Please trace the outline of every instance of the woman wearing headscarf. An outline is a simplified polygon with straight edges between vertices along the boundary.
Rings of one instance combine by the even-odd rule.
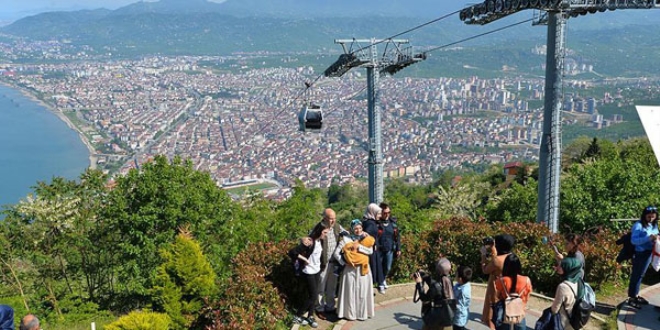
[[[378,238],[378,222],[381,216],[381,212],[382,210],[378,204],[372,203],[368,205],[363,216],[362,225],[363,230],[373,237]],[[371,270],[373,283],[380,284],[385,280],[385,276],[383,272],[382,264],[382,260],[379,253],[374,253],[369,256],[369,262]],[[379,291],[382,295],[386,292],[384,287],[379,287]],[[377,246],[374,246],[374,252],[377,252]]]
[[[364,267],[357,263],[346,262],[342,255],[345,250],[350,248],[352,253],[357,252],[367,255],[373,255],[373,249],[358,243],[370,235],[362,230],[362,223],[358,218],[351,221],[351,230],[352,234],[343,236],[339,242],[334,252],[334,259],[341,264],[345,264],[341,277],[338,296],[337,313],[338,317],[350,320],[358,320],[362,321],[375,316],[373,293],[373,284],[372,277],[370,273],[371,267],[367,270],[363,272]],[[371,242],[373,246],[373,240]]]
[[[656,206],[648,206],[643,211],[639,221],[634,224],[631,231],[631,242],[635,247],[635,252],[632,263],[632,270],[628,290],[628,305],[637,309],[641,309],[641,305],[648,304],[646,299],[638,295],[643,277],[650,264],[652,252],[658,235],[658,212]]]
[[[581,247],[582,239],[580,235],[571,233],[565,235],[565,248],[567,253],[567,257],[573,257],[581,262],[580,277],[582,279],[584,279],[585,269],[585,259],[584,255],[581,251]],[[558,266],[565,257],[555,248],[555,256]],[[561,267],[557,267],[557,272],[562,275],[562,271]]]
[[[490,329],[495,329],[495,325],[491,321],[493,313],[491,305],[497,301],[495,290],[494,282],[502,273],[505,259],[509,256],[515,243],[515,239],[512,235],[506,234],[502,234],[494,237],[494,244],[486,245],[481,248],[481,262],[482,272],[489,275],[484,301],[481,320],[484,324],[488,325]]]
[[[581,280],[581,274],[582,264],[580,260],[574,257],[566,257],[560,262],[561,274],[563,281],[558,285],[554,299],[550,308],[552,314],[560,313],[560,319],[564,330],[574,330],[570,323],[570,315],[577,299],[584,297],[584,286]]]
[[[418,272],[414,276],[416,283],[416,289],[419,294],[419,299],[423,302],[431,302],[431,308],[425,312],[422,316],[424,323],[422,330],[433,330],[452,329],[453,320],[440,320],[440,313],[435,313],[434,309],[441,305],[445,299],[454,299],[453,288],[453,284],[449,275],[451,271],[451,262],[446,258],[441,258],[436,263],[434,280],[430,283],[436,282],[442,285],[438,286],[429,284],[429,289],[425,292],[423,279]],[[446,325],[442,325],[443,321],[449,322]]]

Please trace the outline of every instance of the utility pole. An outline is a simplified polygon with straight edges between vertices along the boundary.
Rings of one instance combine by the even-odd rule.
[[[581,16],[609,10],[626,9],[643,9],[660,8],[660,0],[487,0],[481,3],[467,7],[460,12],[460,19],[467,24],[487,24],[496,20],[526,9],[533,9],[545,12],[538,24],[548,24],[547,43],[544,112],[544,119],[540,150],[539,179],[537,213],[537,222],[545,222],[553,233],[558,232],[558,224],[560,205],[561,144],[561,118],[563,73],[565,46],[565,25],[568,18]]]
[[[354,67],[363,67],[367,69],[368,121],[368,161],[369,203],[379,203],[383,201],[384,186],[383,181],[383,170],[381,110],[379,102],[379,91],[378,84],[380,75],[393,74],[408,66],[425,59],[425,54],[414,54],[411,47],[401,49],[400,45],[410,43],[405,39],[385,39],[379,40],[373,39],[338,39],[334,42],[341,45],[344,52],[337,61],[325,70],[324,75],[328,77],[340,77]],[[385,42],[385,52],[379,57],[376,45]],[[360,47],[353,51],[352,47],[367,42],[368,46]]]

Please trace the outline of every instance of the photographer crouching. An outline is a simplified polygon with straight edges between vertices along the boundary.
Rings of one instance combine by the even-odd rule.
[[[456,301],[453,294],[452,281],[449,276],[451,269],[451,264],[447,258],[442,258],[437,261],[435,269],[436,273],[435,279],[421,271],[416,272],[412,276],[416,283],[415,293],[413,301],[416,302],[422,300],[422,310],[423,330],[452,329],[453,318],[456,308]],[[428,290],[424,290],[424,284],[428,285]]]

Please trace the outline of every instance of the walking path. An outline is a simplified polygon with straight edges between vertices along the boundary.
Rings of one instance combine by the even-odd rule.
[[[332,319],[325,321],[319,321],[319,329],[346,330],[385,330],[422,329],[422,322],[420,316],[421,305],[413,303],[412,296],[414,286],[410,284],[392,286],[389,290],[401,293],[398,297],[381,297],[378,293],[376,299],[376,312],[374,317],[365,321],[351,321]],[[660,310],[656,310],[655,306],[660,306],[660,283],[641,290],[640,295],[645,297],[651,303],[638,310],[628,306],[625,302],[621,302],[617,320],[618,330],[655,330],[660,329]],[[483,299],[484,285],[472,283],[472,290],[473,294],[467,328],[473,330],[485,330],[489,328],[479,321],[483,305]],[[552,298],[533,294],[528,305],[526,316],[527,329],[534,329],[535,324],[543,309],[550,306]],[[599,318],[590,322],[585,329],[605,329],[605,319]],[[301,327],[294,325],[291,330],[306,329],[310,327]],[[409,295],[404,294],[409,291]]]
[[[624,303],[621,304],[617,321],[618,326],[618,330],[655,330],[660,329],[660,311],[656,310],[655,306],[660,306],[660,284],[656,284],[656,285],[642,289],[639,294],[649,301],[649,305],[644,306],[639,310],[631,307]]]

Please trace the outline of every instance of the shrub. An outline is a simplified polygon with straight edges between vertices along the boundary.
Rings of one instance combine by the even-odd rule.
[[[210,302],[204,309],[198,322],[194,327],[214,330],[235,329],[286,329],[284,322],[288,315],[286,305],[285,295],[281,294],[282,289],[287,290],[292,289],[296,282],[292,280],[293,273],[286,253],[292,245],[290,241],[284,241],[277,243],[262,243],[252,244],[232,260],[232,277],[224,283],[221,291],[223,293],[217,301]]]
[[[434,262],[441,256],[447,257],[455,266],[468,265],[475,271],[475,280],[486,280],[486,276],[481,272],[479,251],[484,237],[491,237],[501,233],[510,233],[518,239],[513,252],[519,255],[523,264],[523,272],[531,278],[535,291],[552,295],[561,278],[553,272],[555,261],[552,249],[543,243],[542,237],[550,235],[546,225],[531,222],[525,223],[488,223],[482,220],[472,221],[466,218],[455,217],[450,219],[434,221],[432,230],[414,234],[402,232],[402,256],[396,260],[392,273],[392,282],[410,281],[410,274],[418,269],[432,270]],[[283,241],[276,243],[253,244],[233,259],[233,277],[223,285],[223,293],[218,300],[208,303],[196,327],[200,329],[207,325],[209,329],[273,329],[286,328],[283,322],[287,319],[287,310],[294,310],[296,304],[304,300],[307,287],[294,276],[291,263],[286,253],[296,242]],[[586,236],[583,250],[586,257],[586,279],[597,290],[603,282],[618,281],[627,276],[628,271],[618,271],[614,261],[619,249],[614,243],[618,235],[608,231],[600,231]],[[553,238],[558,244],[563,245],[563,239],[559,234]]]
[[[494,236],[501,233],[509,233],[516,237],[514,251],[520,258],[523,265],[523,272],[531,278],[535,291],[552,295],[561,278],[554,272],[555,259],[552,249],[543,242],[543,236],[551,236],[545,225],[532,222],[524,223],[488,223],[481,221],[472,221],[466,218],[455,217],[449,219],[436,221],[432,231],[415,235],[402,234],[402,255],[395,263],[392,274],[394,281],[408,281],[411,273],[420,268],[432,270],[435,261],[442,256],[447,257],[455,267],[459,265],[466,265],[474,269],[476,280],[480,278],[485,281],[488,277],[481,272],[479,249],[482,244],[482,238]],[[586,260],[585,278],[597,289],[601,284],[610,281],[620,282],[627,277],[629,272],[626,267],[622,272],[615,261],[619,248],[614,243],[619,235],[607,230],[603,230],[586,235],[583,250]],[[558,234],[553,237],[559,246],[563,245],[563,237]]]
[[[171,326],[171,321],[168,315],[160,313],[145,311],[134,311],[126,315],[121,317],[116,321],[104,327],[105,330],[168,330]]]
[[[214,295],[217,291],[215,280],[215,274],[209,262],[204,255],[198,243],[191,237],[189,232],[185,231],[177,236],[175,242],[160,250],[161,256],[164,261],[157,269],[157,274],[154,281],[155,285],[152,290],[155,310],[167,312],[173,322],[175,329],[188,329],[191,324],[197,317],[203,306],[203,298]]]

